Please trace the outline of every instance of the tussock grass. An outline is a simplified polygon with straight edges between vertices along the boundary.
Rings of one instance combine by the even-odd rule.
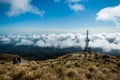
[[[31,61],[27,63],[20,63],[13,65],[12,62],[9,62],[4,64],[0,64],[0,80],[120,80],[119,77],[120,79],[120,59],[115,57],[107,56],[103,56],[99,54],[95,55],[96,54],[91,54],[91,56],[86,59],[84,59],[84,54],[69,54],[71,55],[66,55],[57,59],[42,61]]]

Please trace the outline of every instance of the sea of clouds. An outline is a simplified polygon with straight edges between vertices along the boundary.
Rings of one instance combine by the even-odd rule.
[[[68,33],[66,34],[41,34],[25,35],[0,35],[0,45],[11,44],[15,46],[31,46],[46,47],[62,48],[77,47],[81,47],[83,49],[85,45],[85,43],[86,35],[78,33],[74,34],[72,33]],[[91,39],[90,43],[90,47],[95,48],[100,48],[106,52],[108,52],[112,50],[113,49],[115,49],[120,50],[120,33],[102,33],[98,34],[93,34],[89,35],[90,41]]]

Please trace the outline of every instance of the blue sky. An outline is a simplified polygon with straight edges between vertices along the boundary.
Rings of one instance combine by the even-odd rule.
[[[120,0],[0,0],[0,33],[3,34],[7,33],[11,34],[18,33],[63,33],[74,32],[72,33],[82,32],[87,29],[90,29],[92,33],[107,32],[119,32],[120,30]]]

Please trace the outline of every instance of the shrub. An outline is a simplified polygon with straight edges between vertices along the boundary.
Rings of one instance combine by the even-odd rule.
[[[10,76],[8,76],[4,74],[5,75],[1,75],[0,77],[0,80],[12,80],[12,77]]]
[[[86,73],[86,78],[88,79],[92,79],[92,74],[90,73]]]
[[[66,72],[65,74],[66,70],[64,67],[58,67],[56,70],[56,74],[59,76],[57,77],[66,76]]]
[[[34,80],[35,76],[34,76],[33,72],[29,72],[25,74],[22,78],[22,79],[19,80]]]
[[[92,67],[91,66],[88,70],[91,72],[95,71],[96,70]]]
[[[77,71],[73,70],[75,69],[71,69],[67,71],[67,76],[71,78],[75,78],[73,77],[77,76]]]
[[[75,63],[75,67],[80,67],[80,66],[76,61]]]
[[[24,70],[20,70],[22,71],[15,71],[12,76],[13,78],[13,80],[21,80],[21,79],[26,73],[26,71]]]
[[[103,59],[109,58],[109,56],[107,55],[103,55],[102,58]]]

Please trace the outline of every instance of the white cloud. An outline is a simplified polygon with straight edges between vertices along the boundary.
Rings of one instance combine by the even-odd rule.
[[[26,39],[21,39],[19,43],[18,41],[16,44],[17,46],[22,45],[32,45],[33,43],[33,41]]]
[[[83,11],[85,9],[83,5],[79,2],[81,2],[81,0],[68,0],[66,1],[70,9],[76,12]]]
[[[0,42],[1,40],[3,44],[7,44],[10,43],[11,39],[9,38],[4,37],[0,39]]]
[[[120,3],[119,5],[112,7],[108,7],[100,10],[97,14],[97,15],[96,19],[99,20],[103,21],[107,21],[115,23],[117,27],[120,27]]]
[[[72,10],[76,12],[82,11],[86,8],[80,3],[82,1],[80,0],[64,0],[65,4],[69,6],[68,7]],[[54,0],[54,2],[60,2],[62,0]]]
[[[30,46],[30,45],[34,46],[43,47],[48,47],[63,48],[75,47],[79,47],[84,48],[85,44],[85,37],[87,36],[79,33],[74,34],[72,33],[68,33],[66,34],[45,34],[35,35],[37,34],[31,35],[16,35],[0,36],[0,44],[11,44],[9,43],[16,45],[16,46],[25,45]],[[112,50],[112,49],[116,49],[120,50],[120,33],[108,33],[110,34],[105,33],[102,33],[98,34],[93,34],[89,35],[91,41],[90,42],[90,47],[95,48],[99,48],[106,52],[108,52]]]
[[[36,42],[35,46],[43,47],[47,47],[44,41],[42,40],[40,40]]]
[[[31,4],[31,1],[33,0],[9,0],[3,1],[4,0],[0,1],[1,2],[8,4],[9,4],[10,7],[8,12],[6,14],[9,16],[15,16],[26,13],[27,12],[28,12],[42,16],[43,16],[44,12],[45,11],[41,11],[36,7]]]
[[[74,10],[76,12],[84,10],[84,6],[81,4],[73,4],[75,5],[71,4],[69,6],[71,10]]]
[[[91,39],[90,46],[91,44],[91,47],[97,48],[101,48],[105,51],[107,52],[113,49],[117,49],[120,50],[120,46],[119,48],[120,44],[120,34],[118,33],[113,33],[105,34],[107,33],[104,33],[100,34],[96,34],[90,35]]]

